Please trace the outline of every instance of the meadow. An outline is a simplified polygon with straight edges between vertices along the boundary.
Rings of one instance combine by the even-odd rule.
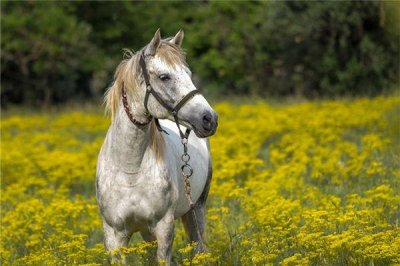
[[[206,238],[209,253],[197,255],[193,254],[193,245],[188,242],[180,221],[177,222],[172,263],[178,265],[400,265],[400,97],[379,97],[368,99],[304,102],[291,104],[272,105],[262,101],[250,104],[218,103],[214,106],[220,118],[217,134],[211,138],[214,174],[208,203]],[[111,120],[99,110],[79,111],[66,109],[59,112],[44,114],[5,115],[1,121],[1,265],[108,265],[108,255],[103,249],[101,223],[95,198],[95,174],[97,155]],[[134,265],[153,265],[155,243],[144,243],[139,236],[134,236],[128,248],[119,251]]]

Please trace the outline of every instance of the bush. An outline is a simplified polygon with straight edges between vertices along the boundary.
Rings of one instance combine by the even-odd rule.
[[[149,41],[157,28],[161,28],[164,37],[171,36],[181,28],[187,32],[184,47],[188,53],[188,61],[201,88],[214,96],[232,94],[281,95],[299,95],[308,97],[353,95],[378,95],[399,81],[399,20],[397,15],[400,5],[386,2],[223,2],[15,2],[2,1],[2,99],[2,103],[15,102],[51,103],[74,98],[100,97],[112,79],[112,73],[122,57],[122,48],[139,49]]]

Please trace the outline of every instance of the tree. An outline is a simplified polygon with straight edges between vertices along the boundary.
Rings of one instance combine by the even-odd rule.
[[[54,100],[61,99],[75,93],[75,83],[78,77],[78,72],[92,67],[94,58],[90,53],[94,50],[88,39],[90,32],[90,26],[77,20],[71,13],[73,7],[66,3],[54,2],[9,2],[2,1],[2,14],[1,21],[3,30],[1,39],[2,51],[1,55],[2,67],[2,81],[5,85],[2,91],[2,103],[14,98],[25,102],[50,104]]]
[[[82,97],[99,96],[112,81],[113,72],[122,58],[122,48],[130,48],[137,51],[149,41],[157,28],[161,28],[162,37],[173,36],[181,27],[187,32],[183,46],[188,53],[188,60],[200,88],[216,96],[230,94],[255,94],[263,96],[276,95],[282,96],[295,94],[309,97],[347,95],[377,95],[393,84],[399,83],[399,5],[384,1],[376,2],[277,1],[265,2],[229,2],[205,1],[153,2],[149,1],[97,2],[84,1],[72,2],[19,2],[1,1],[2,44],[2,102],[54,102]]]
[[[263,50],[271,56],[269,64],[275,71],[274,75],[259,77],[262,82],[276,88],[280,94],[288,94],[292,93],[309,96],[360,95],[375,95],[381,92],[392,83],[398,83],[399,65],[398,61],[399,47],[398,42],[390,38],[381,23],[382,13],[380,2],[302,2],[274,2],[264,15],[266,20],[261,29],[263,33]]]

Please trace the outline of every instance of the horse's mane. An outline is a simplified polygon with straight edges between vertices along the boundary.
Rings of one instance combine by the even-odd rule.
[[[139,58],[144,48],[136,53],[128,49],[124,49],[124,58],[118,66],[114,75],[114,82],[107,90],[105,96],[106,112],[111,114],[112,119],[114,119],[119,107],[121,100],[122,87],[123,83],[128,98],[137,97],[137,93],[139,86],[141,77],[140,76]],[[167,40],[163,40],[155,53],[169,65],[173,67],[180,65],[186,65],[185,57],[185,53],[180,47],[172,43]],[[162,134],[158,130],[153,119],[150,126],[150,134],[151,146],[158,159],[162,158],[163,151],[165,144]]]

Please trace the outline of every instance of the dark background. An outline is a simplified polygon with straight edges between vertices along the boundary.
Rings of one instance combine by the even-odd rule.
[[[162,37],[173,36],[181,27],[185,32],[184,48],[187,52],[188,62],[194,74],[195,81],[205,94],[217,98],[228,95],[240,95],[266,97],[297,96],[309,98],[326,98],[348,96],[372,96],[393,92],[399,84],[399,5],[398,1],[301,2],[223,2],[201,1],[151,2],[19,2],[1,1],[1,104],[4,109],[10,104],[20,104],[44,106],[72,101],[85,101],[101,98],[106,88],[112,81],[113,72],[122,58],[122,48],[137,50],[149,42],[157,28],[161,28]]]

